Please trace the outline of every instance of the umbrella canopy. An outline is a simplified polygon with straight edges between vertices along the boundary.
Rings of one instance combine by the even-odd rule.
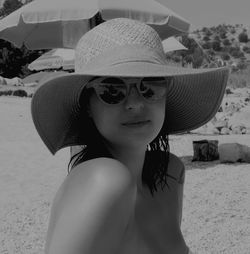
[[[178,50],[186,50],[188,49],[175,38],[174,37],[170,37],[162,41],[163,47],[165,53]]]
[[[25,85],[28,84],[35,83],[39,83],[40,81],[45,79],[54,77],[68,73],[68,72],[61,71],[51,72],[42,71],[40,72],[34,73],[29,75],[25,77],[22,81]]]
[[[84,33],[97,25],[99,14],[102,20],[107,20],[120,17],[135,19],[146,23],[155,28],[160,35],[162,39],[175,35],[189,32],[190,23],[165,6],[153,0],[62,0],[34,0],[34,1],[11,13],[0,21],[0,38],[7,40],[20,47],[24,44],[27,48],[32,49],[61,48],[75,48],[76,43]]]
[[[53,49],[47,52],[28,65],[28,68],[33,71],[38,71],[50,69],[59,69],[61,68],[65,70],[74,70],[75,50],[73,49],[57,48],[59,49]],[[173,36],[162,41],[165,54],[166,53],[172,51],[179,50],[188,49],[177,40]]]
[[[60,48],[58,49],[53,49],[44,54],[28,65],[28,68],[33,71],[34,70],[38,71],[42,70],[51,69],[59,69],[61,68],[65,70],[69,70],[74,69],[75,50],[71,49],[66,49]]]

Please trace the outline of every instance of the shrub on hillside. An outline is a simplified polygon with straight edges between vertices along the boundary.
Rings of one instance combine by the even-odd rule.
[[[182,61],[182,57],[178,55],[174,55],[170,58],[175,62],[178,63]]]
[[[203,27],[201,30],[204,34],[209,33],[210,29],[206,27]]]
[[[195,57],[194,56],[193,64],[193,68],[198,68],[202,66],[204,59],[204,57],[200,55]]]
[[[224,41],[222,42],[224,46],[230,46],[231,45],[231,41],[230,43],[229,39],[225,38],[227,39],[222,40]]]
[[[226,25],[225,24],[221,24],[217,26],[217,32],[220,33],[227,33],[227,29],[228,30]]]
[[[233,26],[230,30],[231,34],[235,34],[236,32],[236,30]]]
[[[218,36],[220,35],[215,35],[214,38],[214,40],[219,41],[221,41],[220,37]]]
[[[241,33],[240,33],[238,37],[239,41],[239,42],[246,43],[248,42],[248,37],[247,33],[243,32]]]
[[[221,49],[221,46],[219,41],[216,40],[212,42],[212,46],[213,50],[218,51],[222,50]]]
[[[14,96],[25,97],[27,97],[27,92],[25,90],[19,89],[17,91],[16,89],[13,93]]]
[[[226,39],[227,38],[226,33],[227,32],[221,32],[220,35],[221,40],[222,39]]]
[[[243,52],[239,50],[240,51],[237,50],[233,50],[235,51],[230,52],[231,56],[236,57],[234,58],[239,58],[244,57],[244,53]]]
[[[230,46],[228,47],[228,51],[231,55],[231,52],[236,51],[240,51],[240,47]]]
[[[216,53],[215,52],[211,47],[210,49],[206,50],[206,53],[210,56],[215,56]]]
[[[193,62],[193,56],[191,55],[186,55],[183,60],[187,63],[189,64]]]
[[[229,47],[231,46],[224,46],[223,48],[222,46],[221,52],[228,53],[230,52],[230,48]]]
[[[222,60],[228,61],[229,59],[230,61],[230,55],[227,53],[225,52],[224,51],[221,55]]]
[[[212,46],[211,42],[206,42],[202,44],[203,49],[211,49],[212,47]]]
[[[190,37],[186,35],[183,35],[181,38],[181,43],[189,50],[186,50],[182,51],[182,56],[184,57],[185,55],[194,53],[196,47],[197,49],[198,45],[195,39]]]
[[[246,46],[244,46],[243,49],[244,52],[250,54],[250,47]]]
[[[210,37],[208,36],[204,36],[203,38],[203,42],[204,41],[206,42],[210,40]]]
[[[247,81],[245,79],[241,79],[240,82],[240,86],[243,88],[247,86]]]
[[[205,30],[204,34],[209,37],[210,36],[213,34],[211,30],[210,29],[206,29],[206,32]]]
[[[12,95],[13,91],[11,90],[3,90],[5,91],[0,91],[0,96],[8,96]]]
[[[248,65],[247,64],[244,60],[240,61],[239,61],[237,65],[237,66],[239,70],[243,70],[247,68]]]

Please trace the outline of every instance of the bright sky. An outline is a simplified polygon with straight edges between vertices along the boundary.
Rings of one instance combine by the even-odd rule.
[[[175,12],[181,16],[189,21],[192,25],[191,30],[198,28],[214,26],[225,23],[226,24],[242,24],[246,26],[250,27],[250,0],[156,0],[161,3],[162,3]]]

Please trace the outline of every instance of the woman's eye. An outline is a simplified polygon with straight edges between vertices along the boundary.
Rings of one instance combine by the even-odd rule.
[[[108,92],[113,95],[117,95],[118,94],[124,90],[122,86],[110,84],[104,84],[106,85],[102,85],[104,89]]]
[[[105,87],[106,90],[110,93],[114,95],[117,94],[117,89],[112,85],[110,85],[106,84]]]
[[[153,89],[150,89],[150,87],[146,87],[146,89],[140,92],[142,92],[144,96],[144,97],[149,98],[154,96],[155,94],[155,93]]]
[[[141,82],[140,89],[141,92],[144,92],[148,90],[149,88],[147,85],[146,86],[144,82]]]

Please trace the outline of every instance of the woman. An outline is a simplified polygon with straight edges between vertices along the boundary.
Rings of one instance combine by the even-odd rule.
[[[45,252],[49,254],[133,254],[190,253],[181,233],[182,206],[184,175],[184,166],[178,158],[169,152],[168,134],[178,133],[197,128],[211,119],[216,112],[222,100],[228,77],[228,70],[224,68],[218,69],[199,70],[171,67],[167,65],[160,38],[152,28],[142,23],[128,19],[121,18],[104,22],[87,33],[81,38],[76,48],[75,73],[53,78],[44,82],[33,96],[32,103],[32,117],[38,132],[50,151],[54,154],[60,149],[67,146],[82,145],[84,150],[72,157],[70,164],[70,172],[58,190],[52,205]]]

